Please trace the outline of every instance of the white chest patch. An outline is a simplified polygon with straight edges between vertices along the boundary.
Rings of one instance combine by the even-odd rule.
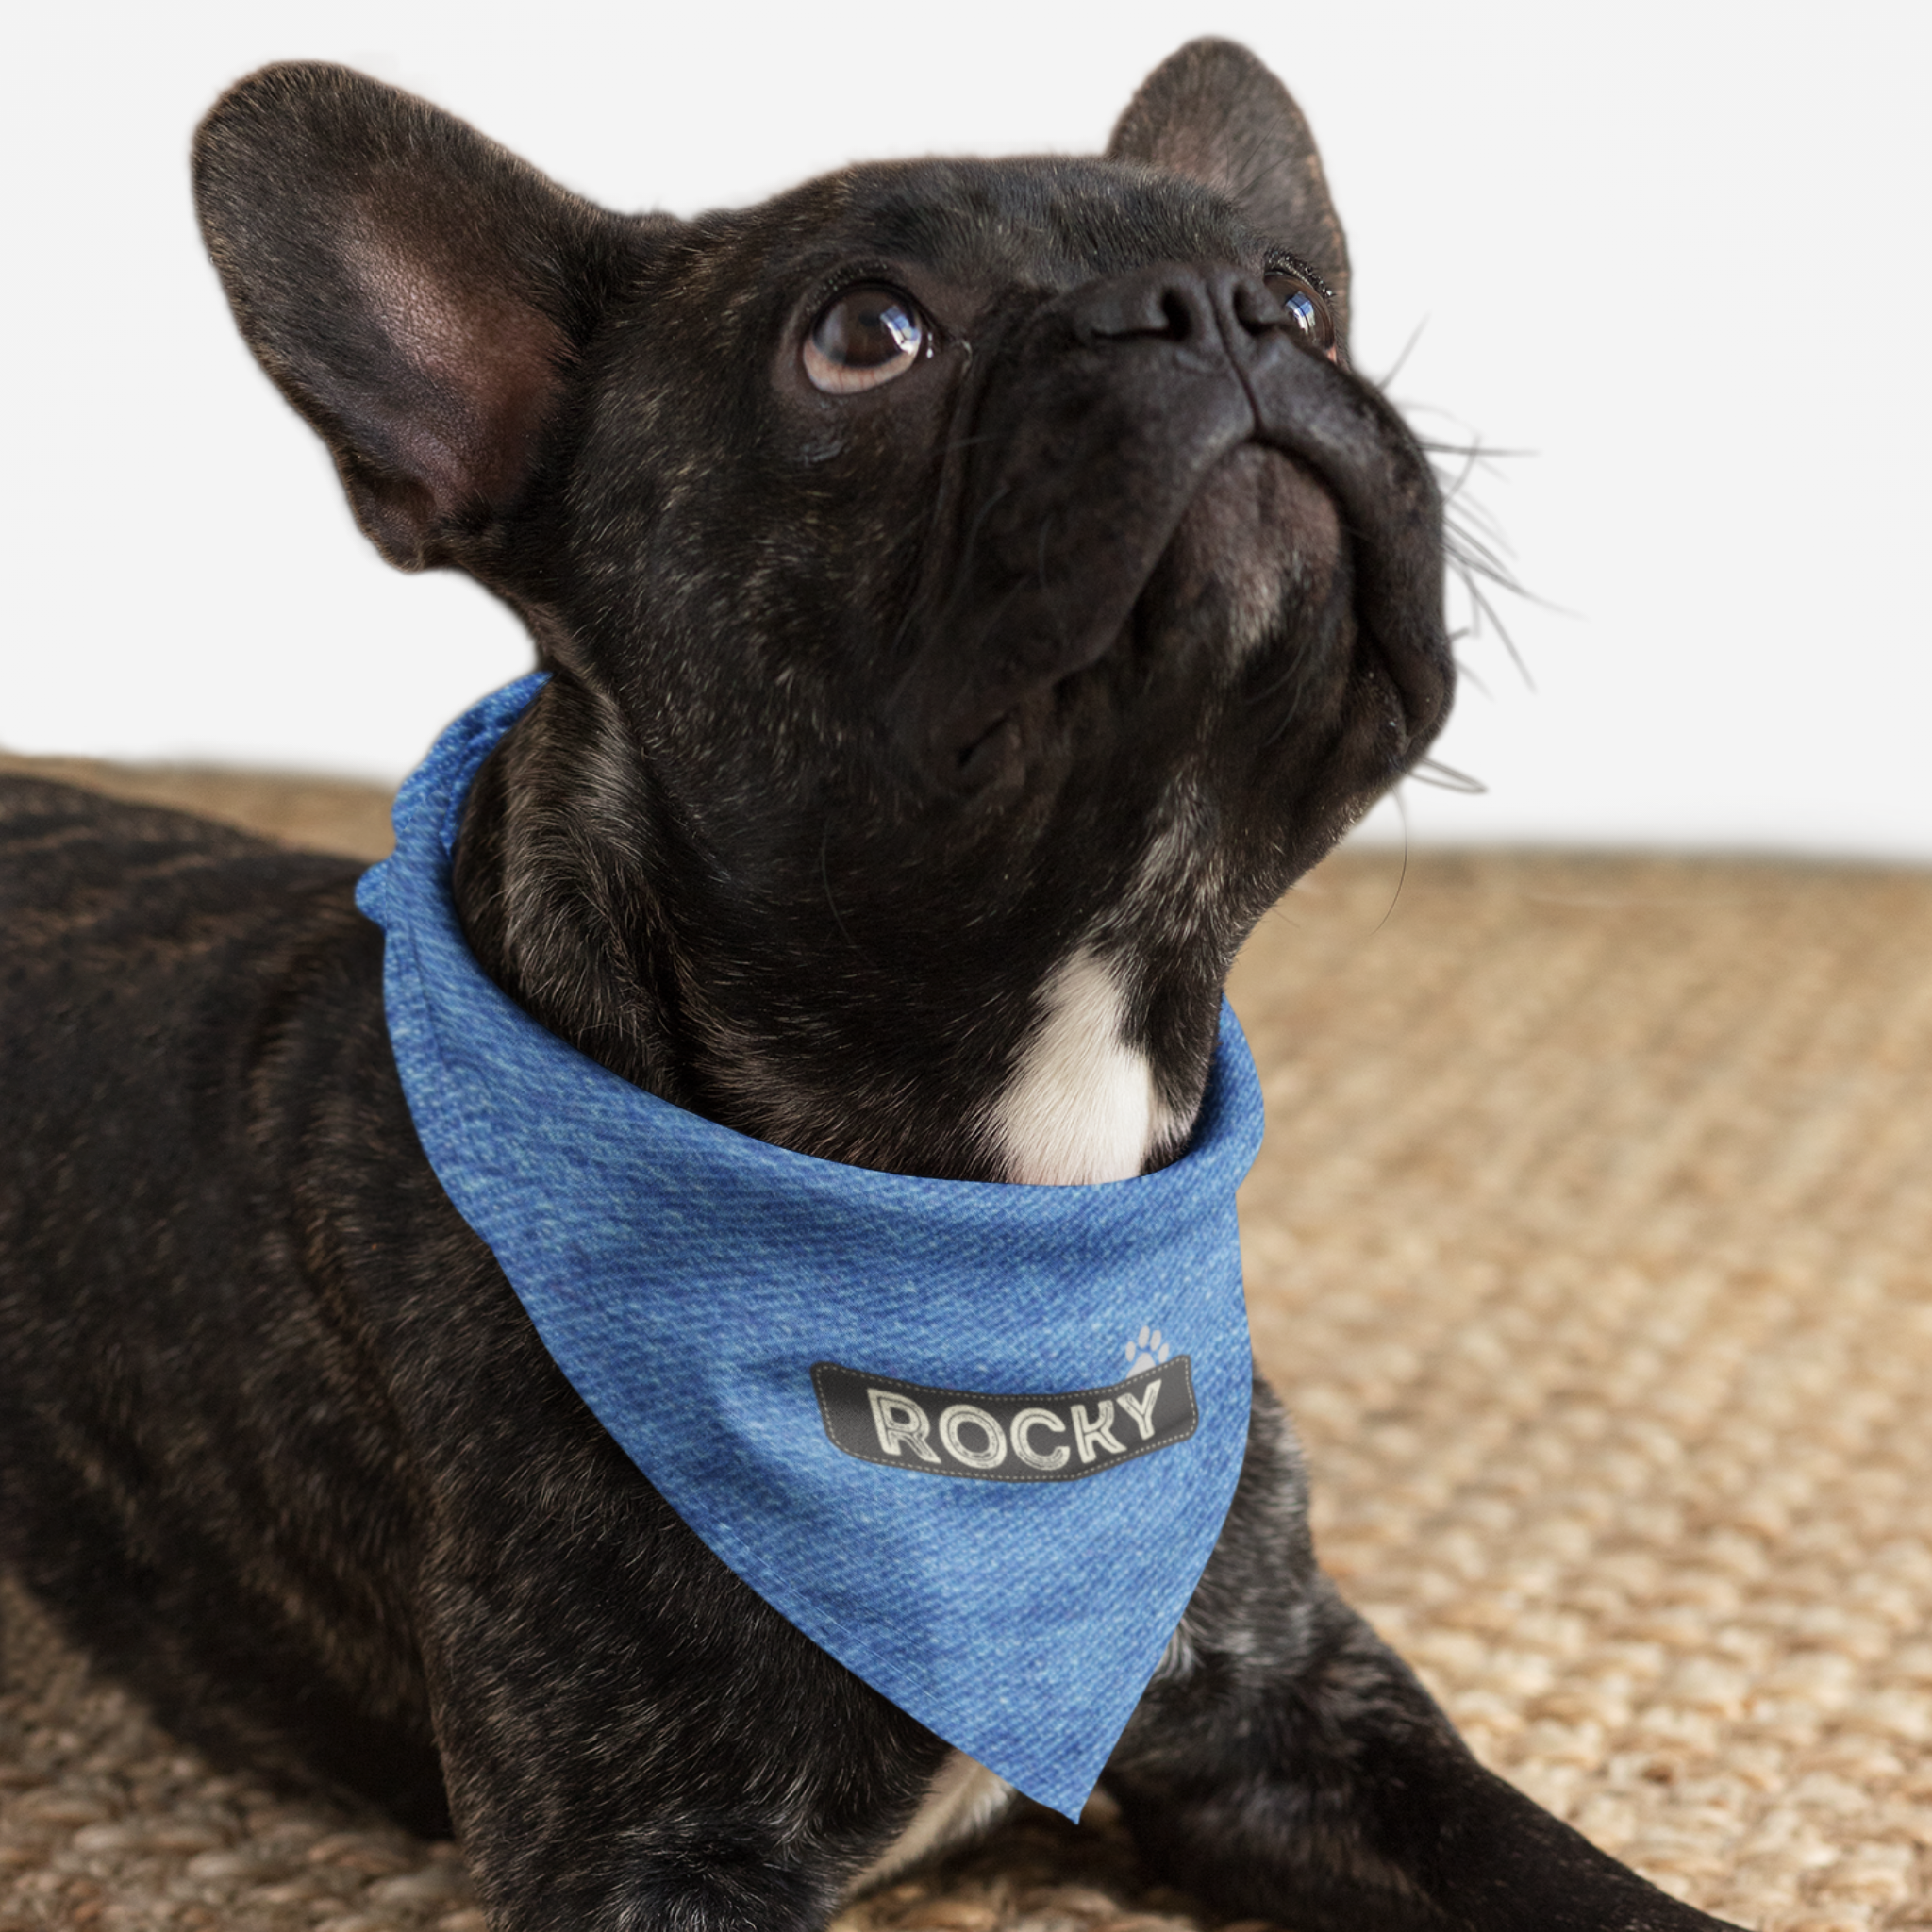
[[[1158,1100],[1148,1058],[1123,1040],[1125,1002],[1112,971],[1100,955],[1083,947],[1058,967],[1039,996],[1043,1012],[1011,1078],[991,1106],[989,1124],[1010,1182],[1042,1185],[1088,1184],[1130,1178],[1141,1173],[1153,1148],[1174,1125]]]
[[[849,1883],[847,1897],[872,1887],[946,1846],[974,1835],[990,1826],[1009,1807],[1014,1796],[1013,1788],[969,1756],[956,1750],[947,1756],[918,1810],[896,1840],[875,1860]]]

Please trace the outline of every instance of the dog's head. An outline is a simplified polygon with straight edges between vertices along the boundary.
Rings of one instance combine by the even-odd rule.
[[[523,611],[555,676],[479,781],[463,835],[458,894],[478,957],[536,1015],[624,1074],[750,1132],[839,1158],[939,1174],[1075,1180],[1133,1172],[1179,1146],[1199,1100],[1225,966],[1255,920],[1428,744],[1449,700],[1439,503],[1426,462],[1390,406],[1348,367],[1346,253],[1308,130],[1280,83],[1239,47],[1196,42],[1149,77],[1101,158],[918,162],[852,168],[748,210],[682,222],[597,210],[425,104],[337,68],[283,66],[245,80],[211,112],[196,145],[196,185],[209,242],[247,340],[331,447],[364,529],[394,562],[459,564]]]

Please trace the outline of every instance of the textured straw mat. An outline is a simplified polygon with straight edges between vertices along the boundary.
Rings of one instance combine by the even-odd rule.
[[[1298,1417],[1310,1455],[1325,1562],[1424,1675],[1487,1761],[1670,1889],[1753,1926],[1808,1932],[1932,1924],[1932,876],[1737,863],[1514,857],[1417,857],[1368,854],[1333,860],[1265,924],[1239,968],[1233,992],[1265,1073],[1270,1137],[1243,1202],[1257,1352]],[[481,1930],[456,1853],[213,1773],[65,1655],[16,1599],[0,1711],[0,1925]],[[1144,1888],[1105,1818],[1079,1831],[1032,1812],[976,1853],[851,1908],[851,1931],[1185,1932],[1187,1901]],[[119,774],[105,780],[360,851],[381,837],[375,802],[348,789]]]

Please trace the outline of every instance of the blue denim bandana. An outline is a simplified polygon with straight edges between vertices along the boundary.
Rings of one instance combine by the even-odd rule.
[[[385,991],[390,1036],[415,1125],[433,1168],[457,1208],[491,1250],[557,1363],[606,1429],[708,1548],[794,1625],[902,1709],[1038,1801],[1075,1817],[1158,1665],[1217,1539],[1243,1458],[1251,1374],[1234,1199],[1262,1133],[1258,1078],[1227,1008],[1192,1151],[1157,1174],[1097,1186],[1024,1186],[917,1179],[817,1159],[746,1138],[638,1090],[541,1028],[484,975],[462,938],[450,893],[450,855],[473,774],[543,680],[539,675],[493,693],[450,727],[398,796],[395,855],[365,874],[358,902],[386,930]]]

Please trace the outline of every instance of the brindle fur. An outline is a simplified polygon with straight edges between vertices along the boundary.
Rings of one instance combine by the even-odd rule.
[[[1223,974],[1255,919],[1427,744],[1448,702],[1439,503],[1422,453],[1370,384],[1295,341],[1260,275],[1287,250],[1346,316],[1347,261],[1311,142],[1280,86],[1239,48],[1199,42],[1150,78],[1101,159],[858,167],[751,210],[682,223],[593,209],[428,107],[338,69],[272,68],[225,97],[198,138],[196,183],[210,245],[247,340],[333,450],[363,526],[395,562],[464,567],[525,616],[553,680],[485,768],[460,832],[458,902],[484,967],[550,1027],[629,1079],[745,1131],[825,1157],[931,1175],[1000,1177],[989,1113],[1041,1022],[1041,989],[1077,948],[1106,961],[1167,1114],[1185,1123],[1200,1099]],[[180,1733],[294,1776],[322,1773],[427,1831],[454,1823],[496,1927],[811,1928],[912,1817],[947,1748],[788,1626],[692,1538],[579,1403],[420,1154],[385,1037],[378,932],[352,909],[353,867],[51,785],[13,779],[0,792],[0,1556]],[[1226,1530],[1170,1655],[1106,1773],[1150,1863],[1220,1909],[1320,1927],[1685,1928],[1712,1923],[1664,1897],[1478,1767],[1408,1672],[1341,1602],[1314,1566],[1300,1461],[1280,1409],[1262,1391]],[[905,287],[935,322],[937,353],[898,382],[857,397],[822,397],[799,375],[801,336],[840,286],[879,276]]]

